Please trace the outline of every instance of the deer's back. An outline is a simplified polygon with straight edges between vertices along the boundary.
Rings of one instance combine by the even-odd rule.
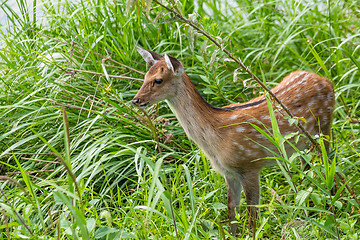
[[[222,161],[223,165],[231,169],[237,168],[238,171],[247,171],[253,168],[258,169],[268,164],[269,160],[264,160],[264,158],[274,155],[271,151],[277,152],[276,147],[252,125],[262,128],[267,134],[272,135],[271,121],[267,103],[265,96],[260,96],[248,102],[240,104],[232,104],[223,108],[230,110],[223,114],[221,123],[223,134],[227,137],[223,140],[230,148],[221,152],[223,156]],[[298,117],[307,131],[312,135],[319,134],[319,130],[324,134],[329,135],[333,109],[335,104],[333,87],[330,81],[315,74],[303,71],[296,71],[289,75],[272,90],[294,116]],[[289,120],[284,117],[287,113],[274,103],[274,110],[280,132],[284,135],[299,131],[294,124],[290,125]],[[301,138],[297,143],[293,142],[300,150],[305,148],[308,144],[305,138]],[[293,148],[286,144],[288,154],[294,152]]]

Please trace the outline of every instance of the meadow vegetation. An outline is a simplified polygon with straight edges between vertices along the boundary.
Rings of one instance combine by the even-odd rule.
[[[0,3],[0,16],[6,16],[8,24],[0,27],[0,239],[233,239],[228,232],[226,201],[226,186],[222,177],[211,168],[208,161],[194,143],[189,140],[166,103],[162,102],[144,110],[133,107],[131,101],[141,84],[148,67],[136,50],[137,45],[163,54],[168,53],[183,62],[186,71],[204,98],[214,106],[221,106],[236,102],[244,102],[265,92],[221,50],[208,39],[155,2],[128,0],[33,1],[29,6],[25,0],[18,0],[20,14],[15,13],[5,2]],[[274,143],[278,146],[277,165],[264,169],[261,176],[261,202],[256,239],[360,239],[360,217],[360,100],[360,4],[358,0],[301,1],[293,0],[219,1],[169,0],[167,5],[208,33],[236,57],[241,59],[268,87],[273,87],[292,71],[300,69],[312,71],[333,81],[337,100],[331,136],[313,136],[321,144],[330,140],[331,151],[322,155],[315,150],[299,152],[291,157],[281,153],[284,140],[274,131]],[[244,196],[238,216],[242,238],[249,239],[245,201]],[[41,8],[44,14],[41,18],[33,14],[32,7]],[[308,163],[308,167],[301,166],[299,155]]]

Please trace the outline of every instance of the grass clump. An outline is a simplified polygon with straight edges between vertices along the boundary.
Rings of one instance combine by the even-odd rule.
[[[136,1],[102,1],[57,2],[44,0],[30,3],[19,1],[20,13],[15,12],[5,3],[0,4],[0,10],[8,22],[0,28],[0,211],[0,239],[114,239],[125,238],[148,239],[215,239],[230,238],[227,227],[225,184],[221,176],[214,172],[203,155],[192,142],[188,140],[174,115],[164,103],[151,107],[145,112],[132,107],[130,101],[138,90],[147,67],[136,52],[136,45],[162,53],[169,53],[182,61],[188,74],[207,101],[216,106],[246,101],[263,93],[261,88],[245,88],[241,80],[246,80],[250,77],[242,72],[234,77],[237,65],[226,61],[224,53],[202,36],[155,3],[143,5]],[[298,152],[311,165],[305,171],[292,155],[282,159],[279,166],[264,169],[261,177],[262,187],[262,203],[257,238],[282,239],[308,238],[329,239],[358,239],[359,221],[359,133],[360,43],[358,2],[337,0],[327,3],[319,1],[250,1],[236,2],[200,1],[179,1],[178,5],[168,4],[174,9],[189,17],[243,62],[271,88],[290,72],[299,69],[308,70],[329,78],[334,84],[337,101],[333,123],[329,161],[324,157],[324,164],[314,152]],[[240,230],[247,239],[246,208],[241,206],[239,214]],[[42,17],[32,15],[35,6],[44,12]],[[250,80],[247,85],[255,85]],[[341,174],[342,180],[334,171]]]

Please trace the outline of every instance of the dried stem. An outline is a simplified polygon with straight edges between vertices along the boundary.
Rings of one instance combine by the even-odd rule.
[[[106,75],[102,73],[100,73],[89,71],[77,69],[70,68],[66,68],[68,69],[70,74],[74,74],[74,75],[78,72],[85,73],[94,74],[92,75],[97,75],[105,77]],[[108,74],[107,76],[111,78],[121,79],[130,80],[143,81],[143,79],[140,79],[126,76],[120,75],[112,75]]]
[[[56,170],[38,170],[36,171],[32,171],[26,172],[27,174],[42,173],[49,172],[53,172]],[[10,175],[15,175],[23,173],[19,171],[20,172],[8,172],[5,174]],[[58,164],[57,162],[56,164]]]
[[[16,215],[20,221],[26,229],[30,234],[31,235],[33,235],[32,231],[30,229],[26,224],[25,222],[20,215],[14,208],[13,211]],[[3,196],[8,204],[10,207],[11,205],[11,204],[9,200],[6,196],[3,190],[3,189],[0,188],[0,191]]]

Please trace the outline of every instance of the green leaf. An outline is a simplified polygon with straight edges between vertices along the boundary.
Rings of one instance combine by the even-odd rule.
[[[116,233],[120,232],[120,230],[115,228],[105,227],[99,227],[101,228],[97,229],[94,235],[95,238],[98,239],[99,239],[111,234],[112,233]]]

